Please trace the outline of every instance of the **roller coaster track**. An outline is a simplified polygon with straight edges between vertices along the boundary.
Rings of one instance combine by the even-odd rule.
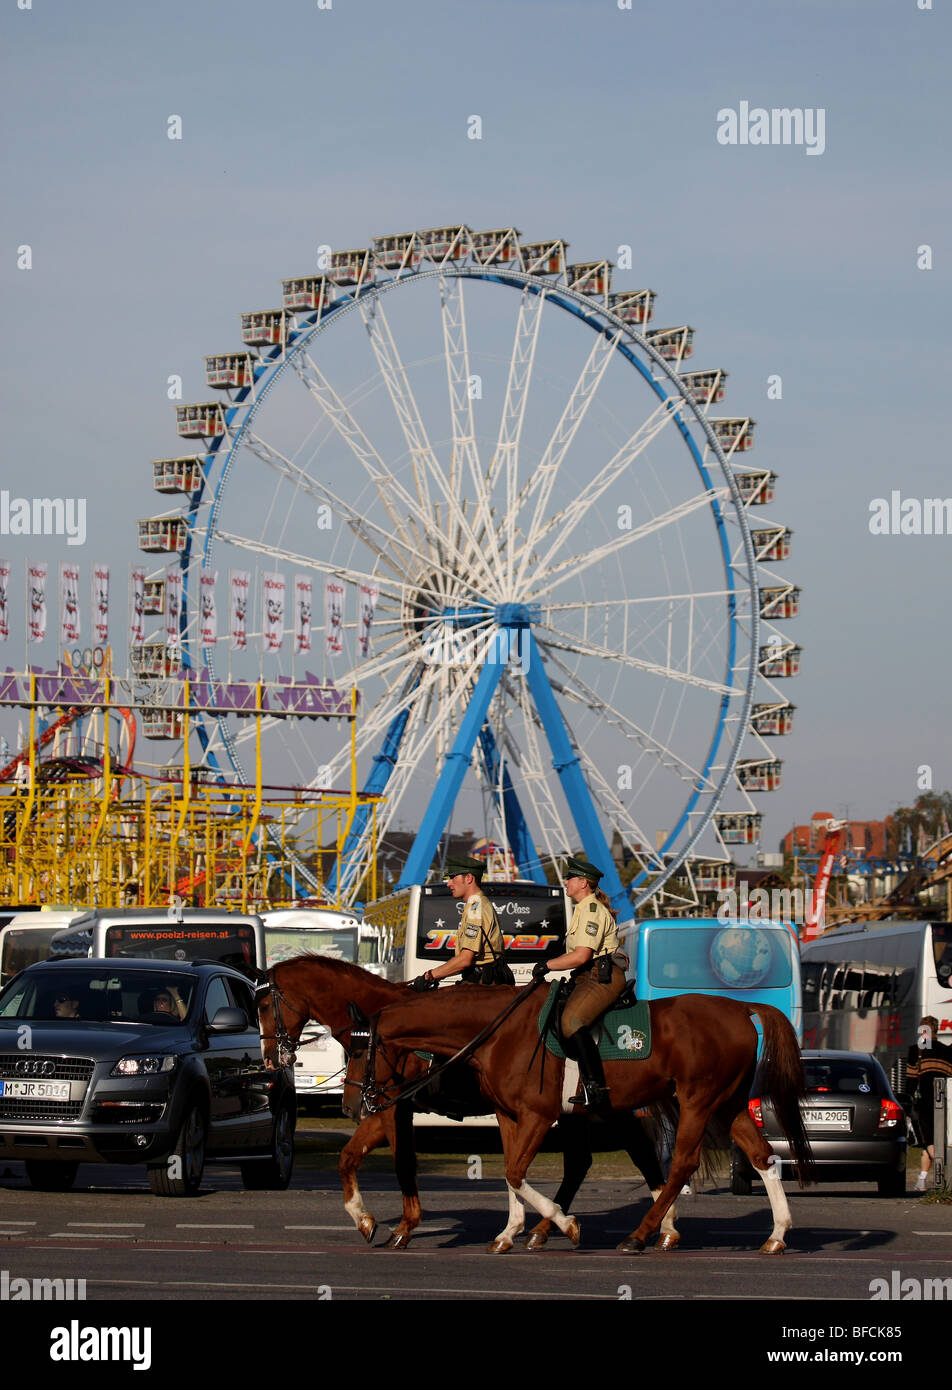
[[[921,903],[919,896],[925,890],[952,879],[952,832],[934,842],[921,858],[927,863],[934,863],[934,868],[914,867],[905,874],[890,892],[870,903],[828,908],[825,917],[827,925],[839,925],[851,922],[874,922],[897,916],[919,916],[930,910]]]

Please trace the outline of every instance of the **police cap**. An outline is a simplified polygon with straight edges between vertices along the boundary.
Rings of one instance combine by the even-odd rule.
[[[472,874],[478,883],[485,872],[485,862],[474,858],[463,856],[449,856],[446,861],[444,878],[448,878],[458,874]]]
[[[604,872],[580,856],[569,856],[566,867],[565,878],[577,876],[597,884],[603,876]]]

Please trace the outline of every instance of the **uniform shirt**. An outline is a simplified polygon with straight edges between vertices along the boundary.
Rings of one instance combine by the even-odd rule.
[[[473,950],[476,954],[474,965],[491,964],[495,956],[503,955],[504,941],[494,909],[486,896],[479,891],[464,903],[459,930],[457,934],[457,950],[466,949]]]
[[[581,945],[592,949],[596,957],[614,953],[618,948],[617,925],[611,913],[594,895],[590,894],[576,904],[571,922],[566,937],[565,950],[567,954]]]

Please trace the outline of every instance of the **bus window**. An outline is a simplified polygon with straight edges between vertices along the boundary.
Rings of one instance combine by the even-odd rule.
[[[674,928],[654,927],[649,934],[647,949],[648,986],[687,992],[695,990],[741,991],[746,989],[787,988],[792,982],[792,965],[784,934],[751,926],[727,927],[716,925],[697,927],[682,925]]]

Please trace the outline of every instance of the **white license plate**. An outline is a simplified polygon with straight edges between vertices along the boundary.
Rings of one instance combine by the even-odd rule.
[[[815,1109],[803,1111],[803,1116],[806,1129],[820,1129],[849,1130],[851,1126],[850,1113],[849,1109]]]
[[[58,1082],[8,1080],[0,1080],[0,1096],[12,1098],[28,1098],[40,1100],[70,1101],[70,1085],[68,1081]]]
[[[297,1074],[295,1077],[295,1083],[296,1087],[313,1087],[325,1081],[326,1077],[322,1075],[317,1075]]]

